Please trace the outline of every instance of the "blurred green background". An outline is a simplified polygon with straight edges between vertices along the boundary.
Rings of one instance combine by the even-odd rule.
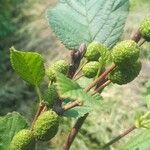
[[[11,68],[9,58],[9,48],[14,45],[16,49],[22,50],[37,51],[43,55],[45,59],[46,65],[57,59],[65,57],[68,52],[52,32],[45,17],[45,12],[48,7],[52,7],[56,4],[56,0],[16,0],[1,0],[0,3],[0,115],[4,115],[8,112],[13,111],[18,111],[25,116],[26,116],[30,122],[35,112],[37,99],[33,87],[28,85],[21,80]],[[93,112],[88,118],[86,122],[74,143],[71,150],[98,150],[100,145],[106,142],[121,131],[133,123],[135,114],[137,110],[144,111],[146,107],[146,104],[144,96],[145,88],[145,83],[148,81],[150,73],[150,44],[144,44],[141,55],[143,63],[142,71],[138,78],[129,84],[124,86],[110,86],[104,90],[103,96],[108,104],[104,108],[100,108],[97,112]],[[125,27],[125,31],[122,38],[126,39],[130,38],[132,32],[136,30],[141,22],[150,12],[150,0],[130,0],[131,4],[129,16]],[[63,143],[71,126],[72,126],[75,120],[73,119],[63,119],[58,135],[48,144],[41,144],[40,142],[36,149],[43,150],[53,149],[56,150],[61,149]],[[128,139],[127,137],[109,149],[113,150],[117,150],[120,144]]]

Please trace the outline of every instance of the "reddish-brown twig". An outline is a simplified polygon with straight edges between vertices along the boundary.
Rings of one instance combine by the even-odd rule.
[[[124,132],[113,139],[107,143],[103,146],[101,147],[104,149],[108,148],[108,147],[118,141],[122,138],[127,135],[131,132],[136,129],[135,125],[132,126],[128,129],[124,131]]]
[[[101,86],[94,90],[92,94],[91,93],[92,96],[96,94],[98,92],[102,90],[111,83],[111,80],[107,80],[106,82],[101,85]]]
[[[63,150],[69,150],[69,149],[75,138],[78,133],[78,132],[85,120],[88,115],[88,113],[86,114],[82,117],[78,119],[74,126],[71,130],[68,136],[67,140],[64,145],[63,148]]]
[[[63,107],[64,111],[72,108],[78,106],[82,105],[81,101],[77,100],[76,100],[72,102],[68,104],[67,104],[64,106]]]
[[[110,72],[116,68],[116,66],[117,65],[113,64],[112,65],[109,69],[105,71],[97,78],[84,90],[87,92],[94,87],[97,83],[102,81]]]

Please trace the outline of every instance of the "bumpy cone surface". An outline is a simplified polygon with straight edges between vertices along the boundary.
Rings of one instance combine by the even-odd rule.
[[[85,54],[85,58],[89,61],[97,61],[99,59],[100,55],[100,53],[98,49],[99,49],[99,43],[97,42],[93,42],[89,44],[87,48],[87,50]]]
[[[96,76],[100,66],[100,63],[96,61],[92,61],[88,63],[82,68],[82,71],[85,77],[90,78],[92,78]]]
[[[56,134],[58,130],[59,124],[59,117],[54,111],[50,110],[50,111],[43,112],[38,118],[35,123],[33,130],[34,134],[36,139],[42,141],[48,141],[53,138]]]
[[[140,52],[140,48],[137,44],[137,43],[131,40],[126,40],[121,42],[120,42],[113,48],[112,53],[112,58],[115,64],[117,65],[121,65],[123,66],[128,64],[128,65],[133,63],[136,62],[139,57]]]
[[[50,87],[46,90],[43,98],[45,102],[46,101],[47,102],[49,107],[52,108],[54,103],[58,98],[59,100],[59,96],[56,88],[56,85],[50,85]]]
[[[109,78],[113,83],[116,83],[120,85],[129,83],[130,82],[135,79],[138,75],[141,69],[141,63],[142,62],[138,61],[137,62],[129,66],[125,66],[120,68],[121,67],[118,67],[110,73]]]
[[[93,41],[95,42],[90,43],[87,48],[87,50],[84,56],[85,56],[85,58],[89,61],[97,61],[100,57],[101,56],[108,51],[107,47],[104,45],[100,43]]]
[[[139,29],[141,34],[144,39],[145,37],[145,40],[150,41],[150,17],[149,17],[145,19],[141,24]]]
[[[34,150],[35,145],[35,141],[33,133],[29,130],[25,129],[24,129],[20,131],[19,131],[13,138],[10,145],[10,150]]]
[[[51,81],[55,81],[56,77],[56,73],[59,72],[63,74],[67,74],[69,68],[69,64],[64,60],[58,60],[60,61],[56,61],[46,72],[48,76]]]

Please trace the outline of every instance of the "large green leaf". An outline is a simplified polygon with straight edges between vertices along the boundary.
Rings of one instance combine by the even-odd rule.
[[[27,127],[28,125],[24,118],[18,113],[16,112],[12,112],[14,113],[10,113],[3,117],[0,117],[0,150],[9,150],[9,146],[12,139],[15,134],[19,131]]]
[[[74,81],[68,78],[64,75],[59,73],[58,75],[57,73],[57,88],[60,95],[60,97],[64,98],[68,98],[74,100],[78,99],[79,100],[84,102],[84,105],[91,106],[99,105],[101,101],[97,100],[97,96],[95,97],[90,96],[89,93],[87,93]]]
[[[15,50],[12,46],[11,50],[11,54],[10,57],[11,63],[13,68],[20,77],[24,80],[30,84],[37,86],[38,86],[43,79],[43,78],[45,74],[44,63],[43,59],[40,54],[33,52],[24,52]]]
[[[111,47],[117,42],[121,35],[123,31],[124,25],[128,12],[129,4],[128,0],[60,0],[60,1],[54,9],[49,9],[47,13],[47,17],[50,24],[57,37],[61,40],[66,47],[70,49],[77,49],[82,42],[87,43],[89,43],[95,40],[104,43],[109,47]]]
[[[136,135],[130,138],[128,142],[124,144],[120,150],[150,150],[150,130],[146,129],[142,129],[144,130],[138,131],[140,132]]]

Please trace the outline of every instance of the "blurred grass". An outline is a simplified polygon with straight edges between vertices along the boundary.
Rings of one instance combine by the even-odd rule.
[[[1,47],[0,56],[0,75],[0,114],[3,115],[10,111],[15,110],[20,111],[24,115],[30,120],[33,115],[35,111],[36,107],[37,97],[35,96],[33,87],[27,85],[15,74],[10,65],[9,60],[9,47],[13,45],[18,49],[37,51],[43,54],[47,63],[47,65],[56,59],[58,59],[66,56],[67,52],[65,48],[55,36],[52,32],[46,21],[45,16],[45,10],[49,7],[55,6],[56,0],[42,0],[44,1],[36,0],[27,0],[20,4],[22,5],[13,6],[10,11],[12,15],[12,11],[15,16],[11,16],[10,15],[13,25],[17,26],[15,30],[10,28],[11,31],[6,30],[7,32],[6,34],[2,33],[0,40],[0,49]],[[119,133],[133,123],[135,114],[137,110],[141,111],[145,111],[145,102],[142,93],[145,91],[144,84],[149,77],[149,61],[147,60],[144,64],[143,71],[137,79],[128,85],[120,87],[116,85],[114,86],[110,86],[104,91],[103,95],[105,99],[107,105],[100,108],[98,111],[91,113],[72,146],[71,150],[98,150],[101,145],[108,141],[114,136]],[[148,14],[150,6],[150,0],[130,0],[131,4],[130,12],[127,21],[125,28],[125,32],[123,36],[125,39],[129,38],[132,32],[137,29],[139,25],[141,20]],[[42,150],[52,149],[55,150],[61,149],[64,142],[70,129],[73,125],[76,119],[62,119],[62,121],[58,135],[51,141],[49,146],[46,144],[42,145],[41,143],[38,144],[37,149]],[[142,52],[142,56],[144,59],[150,58],[150,45],[146,44]],[[119,150],[119,144],[115,144],[115,145],[111,147],[111,150]],[[17,13],[16,9],[19,7],[21,8],[21,12]],[[129,138],[127,137],[120,142],[121,143],[125,141]],[[4,2],[13,2],[10,0],[8,0]],[[30,109],[33,104],[35,108]],[[4,11],[4,8],[0,10]],[[41,85],[44,87],[46,85]],[[17,0],[13,1],[16,2]]]

